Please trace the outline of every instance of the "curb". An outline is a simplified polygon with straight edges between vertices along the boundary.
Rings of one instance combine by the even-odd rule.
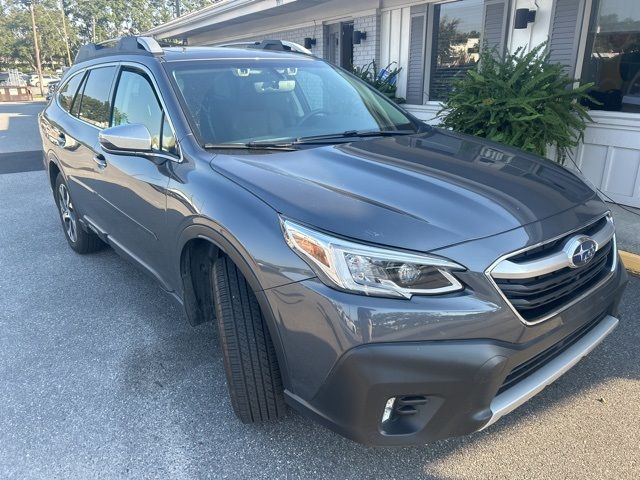
[[[621,257],[624,265],[629,272],[636,274],[640,274],[640,255],[621,250],[619,250],[620,257]]]

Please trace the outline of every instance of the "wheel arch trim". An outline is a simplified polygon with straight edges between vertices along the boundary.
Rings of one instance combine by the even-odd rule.
[[[184,228],[179,236],[178,247],[179,255],[173,263],[177,263],[180,297],[184,300],[184,287],[182,283],[182,264],[186,246],[190,241],[199,239],[210,242],[231,259],[241,272],[249,284],[257,299],[267,324],[274,346],[278,360],[284,388],[288,390],[291,388],[290,376],[286,354],[275,314],[271,308],[255,270],[257,264],[248,259],[252,257],[241,246],[237,240],[228,238],[225,234],[221,233],[224,229],[211,220],[202,218],[192,219],[192,223]]]

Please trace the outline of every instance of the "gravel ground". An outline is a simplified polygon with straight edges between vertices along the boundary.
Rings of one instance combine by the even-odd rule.
[[[537,397],[484,432],[421,447],[393,449],[366,448],[342,438],[292,412],[282,423],[248,427],[235,420],[227,397],[221,358],[212,323],[190,328],[179,307],[149,279],[111,250],[80,257],[67,248],[43,171],[0,175],[0,398],[0,479],[220,478],[345,478],[520,479],[539,478],[592,479],[636,479],[640,468],[640,278],[632,278],[622,306],[623,321],[615,333],[579,365]]]

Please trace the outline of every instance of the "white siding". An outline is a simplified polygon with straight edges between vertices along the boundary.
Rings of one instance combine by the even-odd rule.
[[[576,162],[584,174],[590,180],[608,196],[619,203],[640,208],[640,115],[628,114],[613,112],[592,112],[593,123],[586,129],[584,142],[578,149],[576,156]]]

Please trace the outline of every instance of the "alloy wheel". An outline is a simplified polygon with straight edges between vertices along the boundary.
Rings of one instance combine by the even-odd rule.
[[[60,184],[58,191],[58,204],[64,228],[70,240],[74,243],[77,241],[77,219],[66,184]]]

